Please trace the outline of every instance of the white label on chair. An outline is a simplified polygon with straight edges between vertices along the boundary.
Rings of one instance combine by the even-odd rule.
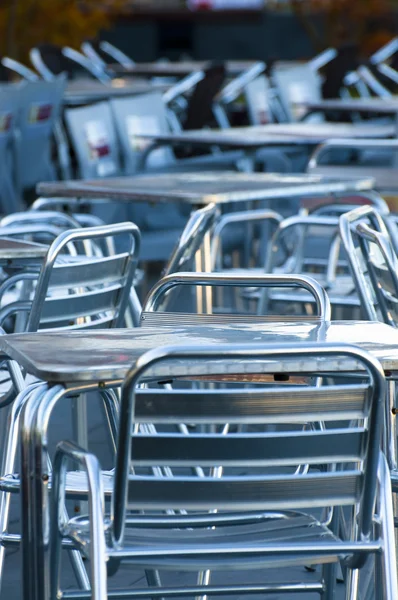
[[[111,154],[111,149],[109,139],[108,132],[104,123],[100,121],[89,121],[84,126],[89,152],[89,157],[91,161],[98,161],[97,172],[100,177],[104,177],[115,173],[117,169]]]
[[[127,131],[132,149],[137,152],[144,152],[151,143],[153,141],[140,137],[140,134],[160,134],[160,129],[158,121],[156,117],[148,115],[144,116],[137,116],[129,115],[126,120]],[[160,148],[152,152],[149,157],[148,162],[149,166],[161,166],[168,162],[166,158],[164,149]]]

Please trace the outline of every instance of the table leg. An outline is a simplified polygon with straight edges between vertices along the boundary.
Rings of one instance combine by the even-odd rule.
[[[21,542],[23,575],[22,579],[24,600],[48,600],[50,587],[49,537],[50,533],[48,488],[49,480],[49,474],[47,456],[47,425],[53,407],[60,398],[68,392],[60,385],[52,387],[44,385],[35,389],[23,408],[21,416],[21,526],[22,536]]]

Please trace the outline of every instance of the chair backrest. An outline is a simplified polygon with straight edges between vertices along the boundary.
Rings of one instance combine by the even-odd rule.
[[[274,121],[270,99],[270,87],[268,79],[265,75],[260,75],[245,85],[244,91],[250,124],[255,125],[260,125],[269,123]]]
[[[105,71],[103,67],[96,62],[92,62],[88,57],[72,48],[66,46],[62,48],[62,52],[63,56],[73,63],[75,63],[77,67],[82,69],[85,75],[89,75],[95,79],[96,79],[104,84],[110,82],[112,78]]]
[[[307,173],[333,177],[358,178],[370,176],[375,179],[374,189],[391,193],[398,190],[398,179],[395,168],[395,162],[398,155],[398,144],[395,139],[363,140],[355,139],[337,140],[328,140],[315,149],[308,163]]]
[[[103,67],[110,63],[117,63],[126,68],[134,66],[135,62],[117,47],[106,41],[88,40],[83,43],[81,47],[83,51],[93,62],[98,61]]]
[[[204,208],[194,211],[189,218],[168,262],[164,271],[165,276],[173,273],[190,270],[192,269],[196,253],[202,246],[205,238],[212,230],[220,215],[220,212],[216,205],[210,204]]]
[[[52,139],[54,127],[60,117],[62,102],[66,81],[65,76],[61,75],[50,81],[28,81],[22,90],[20,100],[21,105],[18,132],[18,142],[16,148],[17,183],[21,191],[35,186],[39,181],[56,179],[56,171],[52,159]]]
[[[79,170],[79,176],[84,179],[109,177],[122,174],[119,162],[119,149],[111,110],[108,102],[101,102],[86,107],[72,108],[65,110],[65,118],[70,139],[77,158]]]
[[[305,317],[311,320],[330,320],[331,311],[329,299],[325,291],[314,278],[303,275],[268,274],[258,275],[219,273],[194,273],[174,273],[163,278],[153,287],[144,305],[141,317],[141,325],[146,326],[159,326],[169,324],[198,324],[207,325],[223,323],[232,325],[238,321],[248,323],[259,323],[269,320],[289,320],[290,316],[255,314],[249,314],[245,311],[239,314],[221,313],[211,314],[211,310],[206,314],[200,314],[185,312],[170,312],[170,293],[173,289],[189,286],[192,290],[196,287],[212,290],[219,288],[233,287],[238,288],[258,288],[262,289],[279,288],[301,289],[309,292],[315,304],[315,312],[313,317]],[[186,312],[186,302],[183,308]],[[293,320],[298,320],[296,314]]]
[[[16,74],[23,79],[30,81],[39,81],[39,75],[23,64],[19,62],[14,59],[7,57],[3,57],[1,60],[0,73],[6,73],[5,81],[12,79],[13,74]]]
[[[135,174],[138,170],[143,153],[151,142],[147,140],[140,138],[140,134],[152,134],[167,133],[169,129],[166,108],[160,93],[155,92],[126,98],[112,99],[110,103],[114,119],[116,129],[123,155],[124,163],[124,173],[129,174]],[[167,147],[157,149],[149,155],[146,164],[148,168],[161,168],[174,163],[175,159],[171,149]]]
[[[139,253],[140,235],[138,228],[133,223],[120,223],[116,225],[70,230],[61,233],[50,246],[38,277],[33,274],[21,274],[20,279],[37,280],[32,299],[19,301],[6,306],[1,315],[1,320],[14,313],[22,311],[29,313],[26,327],[26,331],[36,331],[40,329],[69,328],[116,327],[123,324]],[[109,256],[89,257],[82,255],[65,257],[63,253],[70,244],[78,246],[86,241],[101,243],[108,237],[119,237],[128,238],[127,250]],[[18,281],[18,275],[6,281],[2,289]]]
[[[73,77],[74,71],[74,64],[66,58],[62,53],[62,48],[54,44],[46,43],[38,45],[30,50],[30,59],[37,72],[46,80],[51,80],[56,76],[62,73],[66,73],[68,78],[69,79]]]
[[[47,81],[51,80],[56,76],[62,73],[66,73],[68,79],[72,79],[77,76],[88,75],[96,79],[100,79],[95,68],[91,65],[89,60],[78,52],[68,48],[64,49],[54,44],[46,43],[38,45],[30,51],[30,59],[33,65],[40,75]]]
[[[25,83],[11,84],[0,84],[0,210],[4,215],[19,209],[21,204],[16,185],[15,170],[15,140],[16,130],[18,126],[21,96]]]
[[[374,321],[382,321],[394,327],[398,327],[398,260],[387,228],[380,214],[371,207],[361,207],[340,216],[340,231],[364,314],[367,319]]]
[[[306,112],[306,108],[301,104],[307,101],[312,101],[321,100],[321,81],[319,75],[307,65],[300,65],[289,68],[279,67],[276,65],[272,72],[272,80],[285,111],[288,121],[298,121]]]
[[[367,539],[371,531],[384,403],[385,383],[383,371],[377,360],[354,346],[329,344],[267,346],[260,343],[245,346],[228,345],[160,347],[141,356],[128,373],[122,391],[111,522],[114,541],[123,543],[126,515],[129,510],[162,511],[162,519],[169,518],[163,511],[183,509],[204,512],[217,509],[229,511],[278,510],[350,505],[358,507],[358,530],[354,529],[357,541]],[[200,374],[238,374],[237,381],[242,383],[255,362],[263,373],[288,373],[308,361],[311,365],[311,374],[320,370],[320,364],[329,365],[332,358],[359,363],[366,378],[365,384],[352,378],[347,385],[303,386],[285,386],[278,384],[262,387],[235,385],[224,389],[143,389],[139,385],[147,374],[162,373],[169,379],[183,372],[193,379]],[[278,428],[226,435],[221,433],[222,427],[209,433],[170,433],[169,425],[178,423],[257,424],[278,424]],[[325,465],[324,469],[297,475],[285,468],[301,464]],[[314,430],[298,427],[292,431],[292,423],[328,421],[328,429]],[[148,467],[173,467],[173,478],[148,475]],[[157,424],[156,434],[144,433],[134,426],[142,422]],[[210,470],[217,465],[232,468],[224,477],[215,478]],[[191,476],[191,467],[203,467],[204,477]],[[352,418],[359,424],[352,427],[345,426]],[[251,467],[250,473],[242,476],[241,468]],[[167,422],[167,433],[157,426]]]

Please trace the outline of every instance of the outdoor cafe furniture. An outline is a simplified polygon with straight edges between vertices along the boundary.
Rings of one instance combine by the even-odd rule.
[[[16,360],[29,373],[47,383],[23,392],[18,402],[23,405],[22,424],[22,539],[25,593],[27,598],[42,598],[49,573],[47,541],[43,537],[49,529],[48,469],[41,457],[46,450],[46,428],[52,408],[61,398],[89,390],[105,390],[121,383],[131,365],[146,351],[164,345],[189,345],[228,344],[230,348],[240,344],[299,343],[304,344],[330,342],[355,344],[368,351],[379,360],[388,376],[393,380],[398,374],[398,332],[385,324],[366,322],[330,322],[314,319],[309,321],[271,322],[237,323],[233,326],[213,323],[209,325],[144,328],[125,330],[107,330],[21,334],[0,337],[0,345],[4,358]],[[343,375],[359,371],[357,361],[329,357],[326,363],[298,358],[284,363],[273,361],[267,372],[291,375],[336,370]],[[171,369],[167,364],[153,368],[149,375],[157,381],[169,381],[170,376],[187,376],[186,367]],[[200,372],[207,377],[229,375],[219,363],[211,362]],[[264,366],[253,361],[243,367],[246,374],[265,373]],[[15,487],[18,483],[14,480],[10,485]],[[386,415],[390,411],[386,401]]]
[[[157,148],[162,146],[204,148],[218,147],[222,149],[238,149],[243,151],[248,159],[248,169],[255,159],[257,151],[263,148],[301,148],[306,152],[330,138],[391,138],[396,136],[396,129],[394,125],[357,125],[346,123],[279,123],[275,124],[246,127],[238,127],[227,129],[219,129],[161,133],[149,133],[140,135],[143,139],[151,140],[152,144],[147,149],[142,161],[143,167],[148,155]]]
[[[60,590],[60,553],[62,538],[77,546],[90,560],[92,598],[102,600],[124,597],[191,595],[290,592],[316,592],[329,600],[334,600],[336,591],[336,562],[345,566],[345,583],[351,598],[359,598],[358,575],[370,567],[366,557],[374,553],[377,595],[385,600],[394,600],[398,592],[394,544],[392,498],[385,459],[379,447],[382,433],[385,382],[380,363],[362,350],[342,344],[297,344],[291,347],[258,345],[161,347],[140,357],[128,372],[122,388],[115,472],[108,483],[112,499],[111,514],[106,511],[100,464],[94,455],[66,441],[57,446],[52,490],[49,569],[50,597],[87,598],[86,590]],[[174,368],[185,371],[191,377],[221,360],[232,373],[255,362],[266,371],[277,363],[283,373],[293,363],[333,363],[337,356],[341,361],[356,362],[363,369],[364,383],[354,380],[344,385],[292,387],[281,384],[257,389],[235,383],[233,389],[144,389],[139,385],[153,369],[166,367],[173,377]],[[107,565],[114,571],[122,561],[147,571],[232,571],[231,577],[240,571],[239,584],[224,577],[222,584],[165,587],[159,580],[149,588],[107,590]],[[70,459],[78,465],[88,481],[89,515],[70,519],[63,514],[66,463]],[[321,578],[311,583],[286,579],[286,568],[293,564],[305,565],[310,560],[312,564],[323,564]],[[170,426],[185,422],[199,425],[208,421],[216,424],[209,434],[170,433]],[[217,424],[244,425],[253,423],[271,425],[271,429],[227,435]],[[327,421],[327,430],[292,430],[291,422]],[[358,525],[343,533],[338,520],[343,506]],[[252,571],[269,567],[280,568],[253,587]],[[328,507],[329,519],[314,518],[313,509]],[[156,422],[157,430],[153,433],[138,429],[140,423]],[[299,463],[325,466],[296,474]],[[222,477],[214,477],[214,464],[229,469]],[[172,477],[163,477],[158,468],[172,469]],[[354,414],[359,426],[344,427]],[[203,476],[191,475],[200,466]],[[337,372],[331,367],[328,373],[333,377]],[[160,428],[167,422],[168,433]],[[25,455],[26,467],[32,459]],[[31,586],[36,581],[32,571]]]

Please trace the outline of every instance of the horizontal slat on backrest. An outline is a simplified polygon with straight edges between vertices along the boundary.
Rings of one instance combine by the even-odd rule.
[[[365,446],[365,430],[361,428],[346,428],[327,431],[289,431],[238,435],[202,434],[180,435],[176,434],[140,435],[134,436],[132,444],[132,460],[134,466],[217,466],[266,466],[329,463],[340,462],[354,462],[362,460]]]
[[[70,262],[55,264],[51,274],[51,287],[62,287],[75,288],[92,286],[114,282],[123,277],[126,269],[126,263],[129,254],[125,253],[111,257],[106,257],[94,259],[90,258],[84,261],[83,257],[79,257],[79,262],[75,263],[73,257],[69,258]]]
[[[128,508],[134,510],[145,508],[147,510],[183,509],[200,511],[213,509],[232,510],[269,510],[352,504],[359,500],[363,482],[362,474],[355,471],[333,473],[314,473],[296,476],[292,475],[263,477],[224,477],[220,479],[210,478],[163,478],[130,476],[130,483],[128,491]]]
[[[40,321],[42,323],[59,320],[63,322],[68,321],[72,321],[79,317],[94,315],[114,309],[117,303],[121,287],[120,285],[115,285],[107,289],[99,289],[88,292],[83,292],[79,294],[73,294],[65,296],[55,296],[46,299],[44,303]]]
[[[266,315],[212,314],[203,314],[176,312],[143,312],[141,316],[141,327],[150,327],[180,325],[207,325],[218,324],[255,323],[274,322],[281,319],[284,322],[297,321],[297,315],[290,316]],[[319,317],[305,315],[305,321],[320,321]]]
[[[164,422],[175,423],[185,422],[198,423],[244,423],[295,422],[323,420],[342,420],[359,419],[367,416],[368,402],[368,385],[340,385],[342,386],[306,387],[289,386],[246,390],[248,389],[188,390],[136,390],[135,421],[158,423]]]

